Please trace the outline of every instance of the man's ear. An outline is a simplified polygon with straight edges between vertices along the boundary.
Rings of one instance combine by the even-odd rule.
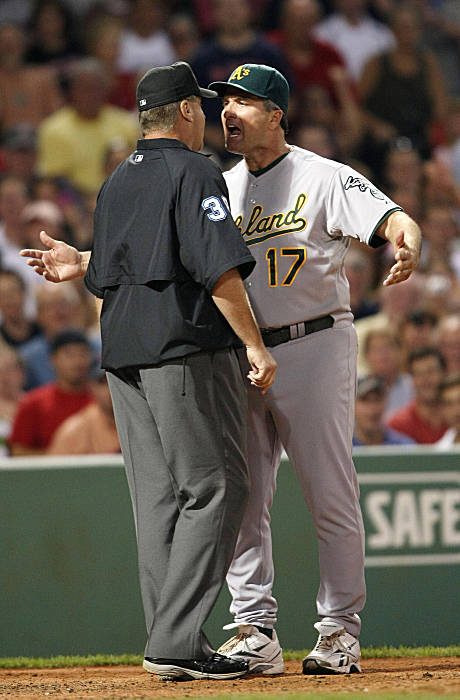
[[[191,106],[189,100],[185,99],[183,99],[180,103],[179,109],[182,116],[186,121],[192,121],[192,113]]]
[[[278,127],[280,124],[283,114],[282,110],[273,110],[270,115],[270,119],[269,124],[270,128],[274,129]]]

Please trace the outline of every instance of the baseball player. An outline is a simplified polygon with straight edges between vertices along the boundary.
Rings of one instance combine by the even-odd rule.
[[[349,289],[342,262],[352,237],[372,247],[391,241],[396,260],[383,284],[388,285],[406,280],[417,265],[421,242],[420,229],[414,221],[364,177],[351,168],[286,143],[285,135],[289,90],[287,82],[279,72],[267,66],[248,64],[237,67],[227,82],[210,84],[223,98],[222,120],[227,149],[245,158],[224,176],[229,189],[231,212],[258,265],[244,283],[266,342],[278,364],[277,382],[263,395],[249,389],[250,429],[249,456],[252,489],[227,580],[233,600],[230,608],[235,620],[225,628],[238,631],[218,652],[249,661],[250,669],[270,676],[284,671],[282,652],[274,627],[277,619],[277,603],[271,592],[274,578],[269,515],[283,446],[294,467],[315,525],[319,544],[320,584],[317,599],[319,641],[303,661],[303,673],[351,673],[360,671],[360,614],[365,602],[363,523],[359,503],[357,478],[351,456],[356,376],[357,341],[349,301]],[[85,273],[89,252],[79,254],[43,234],[42,239],[52,251],[23,251],[37,271],[55,281]]]
[[[384,285],[405,281],[417,264],[421,243],[419,227],[393,202],[354,169],[285,143],[289,87],[281,73],[267,66],[246,64],[234,70],[228,81],[210,84],[223,98],[222,122],[227,150],[245,157],[224,176],[229,189],[231,212],[258,264],[244,283],[265,341],[278,363],[277,381],[263,397],[250,390],[249,463],[252,483],[250,497],[227,580],[233,600],[230,608],[235,620],[225,628],[238,628],[238,633],[220,648],[220,653],[247,659],[252,669],[270,675],[284,671],[282,652],[274,630],[278,607],[272,593],[273,571],[269,513],[275,489],[276,475],[283,446],[295,470],[315,526],[319,544],[320,582],[317,600],[319,638],[312,652],[303,660],[303,673],[351,673],[360,671],[359,614],[365,601],[363,525],[352,453],[357,344],[343,262],[351,237],[371,246],[392,242],[396,260]]]

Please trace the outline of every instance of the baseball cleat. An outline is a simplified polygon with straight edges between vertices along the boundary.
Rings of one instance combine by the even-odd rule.
[[[308,656],[303,659],[302,665],[303,673],[307,675],[314,674],[320,675],[329,674],[348,674],[361,672],[360,661],[360,647],[358,639],[346,632],[343,626],[338,623],[330,622],[317,622],[314,626],[320,634],[315,646]]]
[[[264,675],[274,675],[284,673],[284,664],[281,647],[274,629],[272,639],[263,633],[255,626],[248,624],[238,625],[238,633],[227,641],[218,649],[218,653],[224,654],[233,659],[241,659],[247,662],[249,666],[249,673],[260,673]],[[235,626],[234,624],[223,627],[225,630]]]
[[[245,675],[248,671],[248,664],[243,660],[235,660],[224,656],[216,652],[205,660],[187,660],[156,658],[145,657],[143,663],[143,668],[150,673],[157,675],[160,680],[170,680],[207,679],[224,680],[233,679]]]

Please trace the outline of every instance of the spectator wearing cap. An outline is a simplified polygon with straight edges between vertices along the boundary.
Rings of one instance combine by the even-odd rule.
[[[442,415],[439,394],[439,387],[445,376],[445,361],[439,349],[427,347],[417,349],[410,353],[408,360],[408,370],[413,379],[415,395],[413,400],[404,407],[390,416],[386,422],[389,427],[407,435],[420,444],[432,444],[441,439],[448,427]]]
[[[77,189],[86,194],[97,191],[104,180],[104,162],[107,149],[114,139],[122,139],[133,147],[136,141],[138,130],[135,120],[130,112],[108,104],[106,100],[107,84],[105,73],[101,64],[96,59],[83,59],[75,64],[69,72],[69,104],[42,121],[38,130],[38,170],[41,175],[65,177]]]
[[[15,177],[28,184],[35,171],[36,165],[36,129],[28,124],[18,124],[6,130],[3,136],[1,153],[2,155],[2,167],[5,174]]]
[[[358,380],[355,410],[355,426],[353,438],[353,446],[374,445],[405,445],[415,443],[411,438],[384,425],[384,415],[386,404],[386,397],[387,391],[384,379],[376,375],[369,375]]]
[[[41,230],[46,230],[49,235],[58,239],[62,238],[63,232],[64,219],[61,210],[57,204],[48,200],[36,200],[27,204],[24,208],[21,216],[24,228],[23,237],[27,247],[36,248],[40,243],[39,234]]]
[[[65,420],[59,427],[55,433],[47,451],[48,454],[104,454],[120,452],[120,446],[115,423],[111,398],[105,372],[101,370],[91,376],[90,388],[94,401],[87,406]]]
[[[56,335],[51,342],[51,355],[56,374],[55,381],[26,393],[19,403],[17,412],[14,419],[10,442],[12,456],[44,454],[55,432],[64,420],[89,404],[93,399],[89,386],[91,358],[91,347],[86,337],[80,330],[69,329]]]
[[[449,427],[444,436],[434,445],[438,449],[448,449],[453,446],[460,444],[460,372],[446,377],[440,384],[439,393],[443,414],[446,422]]]

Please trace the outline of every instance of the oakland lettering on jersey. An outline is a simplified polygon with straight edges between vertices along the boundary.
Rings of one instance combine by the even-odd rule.
[[[307,199],[307,195],[301,192],[298,196],[294,207],[287,212],[278,213],[274,213],[268,216],[262,216],[263,210],[263,206],[258,204],[254,206],[249,216],[248,222],[245,228],[243,228],[243,215],[239,215],[235,220],[236,225],[240,230],[248,245],[260,243],[270,238],[281,235],[298,232],[304,230],[307,225],[307,219],[299,215]]]
[[[363,178],[357,177],[349,176],[346,181],[344,185],[344,190],[348,190],[354,188],[358,188],[362,192],[368,191],[375,198],[384,201],[388,201],[384,194],[379,190],[373,187],[370,182]]]

